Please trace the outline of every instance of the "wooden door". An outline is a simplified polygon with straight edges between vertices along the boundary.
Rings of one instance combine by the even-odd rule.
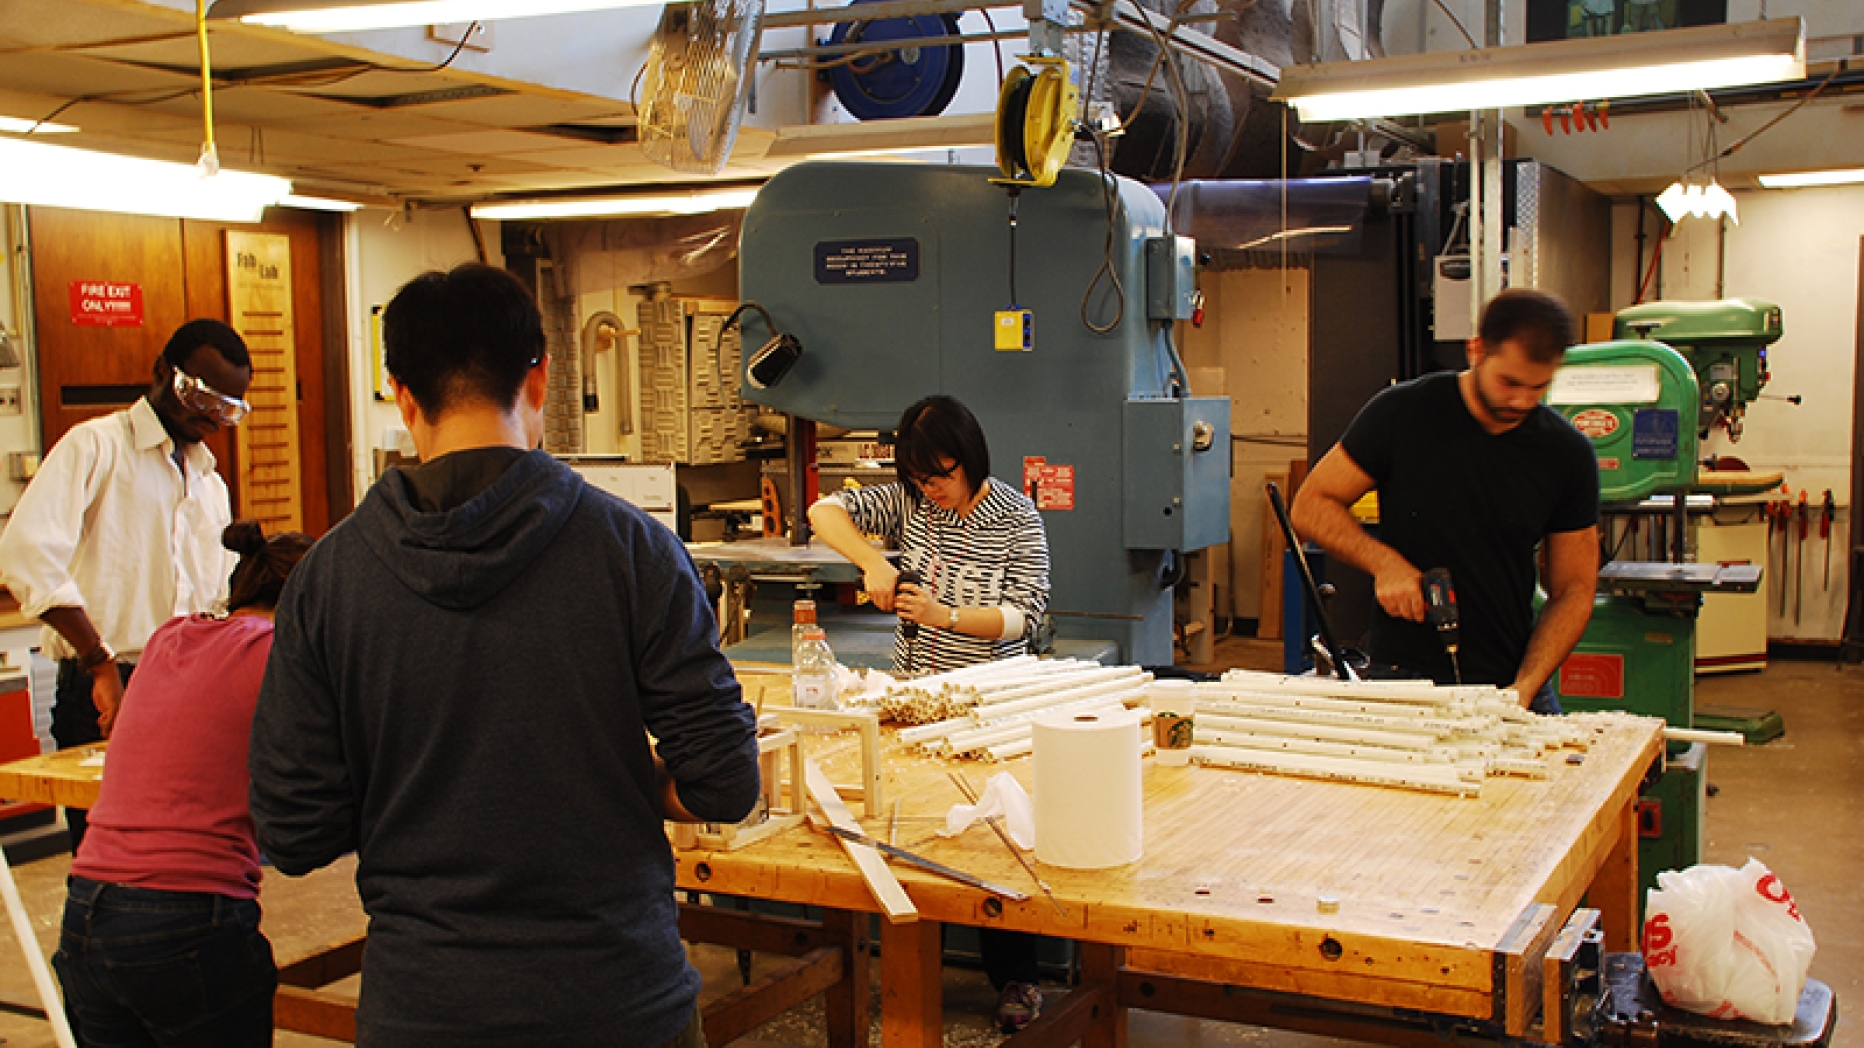
[[[181,228],[176,220],[34,207],[29,212],[43,448],[49,450],[74,424],[129,406],[150,388],[155,363],[171,333],[189,318]],[[118,317],[108,324],[73,309],[73,286],[96,283],[133,289],[142,309],[136,318]]]
[[[271,386],[274,425],[286,404],[296,404],[292,445],[277,451],[295,475],[297,506],[289,526],[320,536],[333,523],[331,505],[349,506],[347,466],[347,356],[342,341],[340,268],[326,263],[340,257],[340,224],[335,216],[273,208],[261,224],[231,224],[36,208],[30,210],[44,448],[48,449],[72,424],[128,405],[149,388],[154,364],[171,332],[188,318],[209,317],[233,324],[227,263],[227,232],[275,234],[289,239],[291,374],[255,373],[254,387]],[[68,299],[70,282],[100,280],[139,285],[143,305],[141,325],[98,326],[74,323]],[[231,490],[235,516],[266,517],[269,531],[286,525],[267,516],[275,507],[250,496],[245,463],[253,454],[238,446],[239,431],[222,431],[207,441]],[[338,454],[332,455],[326,441],[338,439]],[[270,462],[262,477],[278,471]],[[332,475],[342,484],[333,494]]]

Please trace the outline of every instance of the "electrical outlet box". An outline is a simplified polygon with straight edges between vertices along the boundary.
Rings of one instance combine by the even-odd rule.
[[[0,386],[0,415],[19,415],[23,413],[21,387],[17,385]]]
[[[1026,309],[1009,309],[996,312],[994,318],[994,348],[1001,352],[1028,352],[1033,350],[1033,311]]]
[[[41,457],[38,453],[24,452],[13,452],[6,455],[8,475],[11,480],[18,482],[27,482],[33,479],[41,462]]]

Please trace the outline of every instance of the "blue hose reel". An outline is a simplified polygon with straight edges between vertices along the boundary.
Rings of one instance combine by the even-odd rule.
[[[831,87],[844,108],[858,120],[901,118],[941,114],[950,103],[962,79],[964,64],[963,44],[919,46],[917,40],[958,35],[958,14],[930,14],[907,17],[836,23],[828,42],[832,45],[891,43],[898,41],[902,46],[876,54],[867,54],[836,64],[827,70]],[[879,0],[852,0],[855,4]]]

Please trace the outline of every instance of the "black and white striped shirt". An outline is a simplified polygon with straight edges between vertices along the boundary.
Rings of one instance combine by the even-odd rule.
[[[896,671],[917,674],[939,672],[1025,653],[1049,599],[1049,560],[1044,525],[1032,501],[1019,491],[994,478],[986,478],[983,498],[964,518],[923,499],[915,505],[901,483],[840,491],[833,495],[863,532],[884,537],[900,549],[899,568],[917,570],[938,601],[946,606],[1009,608],[1021,613],[1023,634],[1010,640],[978,639],[939,627],[920,625],[916,639],[909,641],[896,629],[893,661]]]

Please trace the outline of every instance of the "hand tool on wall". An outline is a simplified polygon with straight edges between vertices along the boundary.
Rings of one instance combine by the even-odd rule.
[[[1810,505],[1807,491],[1802,490],[1797,507],[1797,553],[1794,571],[1795,578],[1794,617],[1795,626],[1800,625],[1803,602],[1803,569],[1804,549],[1809,531]]]
[[[1770,589],[1777,581],[1780,571],[1775,569],[1773,560],[1775,540],[1779,526],[1776,500],[1769,500],[1761,504],[1760,510],[1767,526],[1767,540],[1768,580]]]
[[[1459,655],[1459,634],[1460,620],[1452,578],[1448,569],[1439,567],[1424,573],[1421,583],[1426,607],[1426,622],[1435,629],[1452,663],[1455,682],[1462,685]]]
[[[1819,533],[1824,545],[1824,558],[1822,590],[1829,591],[1830,586],[1831,549],[1832,545],[1831,534],[1832,526],[1835,515],[1835,501],[1832,490],[1828,488],[1823,492],[1820,520]]]
[[[1789,503],[1782,497],[1767,503],[1767,520],[1773,521],[1773,530],[1780,532],[1780,571],[1775,572],[1780,578],[1780,617],[1786,617],[1786,598],[1793,588],[1793,521],[1789,512]]]

